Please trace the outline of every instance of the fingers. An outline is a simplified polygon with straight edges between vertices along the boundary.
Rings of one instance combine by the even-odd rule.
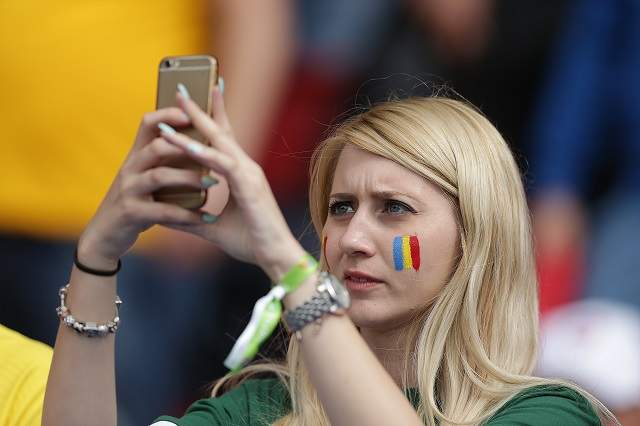
[[[135,199],[130,199],[123,206],[123,216],[130,222],[139,223],[148,225],[157,224],[171,224],[180,226],[199,225],[207,223],[201,212],[195,212],[172,204],[139,200]]]
[[[211,185],[213,181],[209,178],[203,177],[198,171],[178,169],[167,167],[157,167],[146,171],[140,174],[133,174],[123,178],[122,187],[124,193],[130,195],[147,195],[161,188],[169,187],[184,186],[195,188],[204,189]]]
[[[175,126],[187,126],[190,122],[190,118],[179,108],[172,107],[168,108],[165,108],[145,114],[140,124],[134,145],[134,150],[139,149],[154,139],[158,134],[158,123],[165,122]]]
[[[218,90],[214,90],[214,103],[216,91],[218,97],[216,106],[217,114],[222,115],[226,123],[225,125],[219,124],[219,122],[215,121],[194,102],[190,98],[185,86],[179,85],[180,87],[177,97],[178,104],[186,114],[190,117],[192,125],[212,143],[218,149],[228,154],[235,155],[242,153],[241,149],[233,139],[230,133],[230,129],[224,108],[221,97]]]
[[[136,173],[149,169],[162,163],[162,161],[173,157],[184,156],[184,151],[180,148],[168,142],[163,137],[157,137],[148,144],[144,146],[138,151],[131,155],[124,167],[129,171]]]
[[[220,87],[215,87],[212,92],[212,115],[215,121],[219,123],[226,131],[231,131],[231,127],[226,111],[222,94]]]
[[[160,123],[161,133],[162,137],[168,142],[179,148],[188,155],[200,164],[223,175],[228,176],[234,168],[235,161],[232,157],[214,148],[204,145],[185,135],[175,131],[174,129],[164,123]]]

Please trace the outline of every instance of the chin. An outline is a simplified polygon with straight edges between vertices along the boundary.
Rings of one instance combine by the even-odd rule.
[[[405,324],[408,320],[405,315],[399,315],[389,310],[387,306],[382,306],[376,303],[361,301],[352,301],[352,305],[349,309],[347,313],[354,324],[359,328],[383,329],[388,328],[394,328],[400,325]]]

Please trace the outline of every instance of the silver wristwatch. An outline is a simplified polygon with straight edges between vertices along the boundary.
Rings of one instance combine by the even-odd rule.
[[[318,322],[327,314],[341,314],[350,307],[350,296],[347,290],[337,278],[327,272],[323,271],[319,275],[318,281],[315,294],[306,302],[292,310],[285,313],[284,320],[291,331],[295,333],[297,338],[301,339],[300,331],[307,325],[313,322]]]

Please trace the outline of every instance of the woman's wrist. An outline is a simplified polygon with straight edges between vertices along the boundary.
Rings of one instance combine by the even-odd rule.
[[[103,270],[113,270],[118,266],[119,258],[112,256],[102,254],[96,243],[97,242],[95,238],[88,237],[83,235],[78,242],[77,249],[77,258],[80,263],[94,269]]]
[[[290,269],[300,262],[300,260],[304,258],[306,252],[296,240],[294,240],[283,244],[278,247],[272,247],[270,254],[270,259],[262,262],[260,266],[269,277],[273,283],[278,283]]]
[[[285,275],[298,265],[309,255],[295,239],[291,244],[284,247],[281,251],[277,261],[272,262],[264,269],[274,283],[279,283]],[[295,290],[288,292],[284,298],[283,303],[286,309],[290,310],[305,302],[314,294],[318,275],[317,267],[314,267],[301,282],[296,283]]]

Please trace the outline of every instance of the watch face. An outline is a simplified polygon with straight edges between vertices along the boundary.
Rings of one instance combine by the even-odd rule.
[[[346,309],[350,307],[350,296],[347,289],[345,287],[336,277],[330,274],[327,274],[327,284],[328,290],[331,296],[341,309]]]

